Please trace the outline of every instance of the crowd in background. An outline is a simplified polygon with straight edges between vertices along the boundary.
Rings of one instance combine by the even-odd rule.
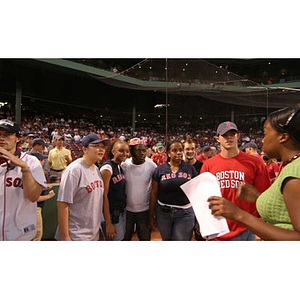
[[[136,127],[134,133],[131,126],[126,126],[118,125],[112,126],[109,122],[105,123],[101,122],[94,116],[87,116],[83,115],[80,117],[77,115],[67,117],[60,113],[47,115],[26,115],[22,118],[21,127],[22,140],[20,144],[23,145],[23,150],[27,148],[29,134],[36,138],[40,138],[44,139],[47,145],[52,149],[52,143],[54,134],[56,133],[64,137],[65,147],[71,150],[72,160],[82,156],[80,142],[83,137],[91,133],[95,133],[102,138],[109,138],[110,140],[119,139],[127,141],[134,137],[138,137],[142,139],[143,143],[155,153],[157,143],[162,143],[166,146],[166,134],[160,130],[156,130],[155,126],[146,126]],[[215,139],[216,132],[216,128],[212,126],[207,128],[205,123],[199,122],[198,126],[184,125],[168,129],[168,141],[177,140],[184,141],[187,135],[191,136],[196,145],[197,156],[205,146],[215,147],[218,153],[219,147]],[[256,143],[260,150],[262,145],[261,141],[263,136],[261,128],[257,129],[257,119],[246,118],[238,124],[241,129],[240,148],[244,144],[251,141]],[[13,120],[15,115],[6,111],[5,116],[2,114],[1,118],[7,118]]]

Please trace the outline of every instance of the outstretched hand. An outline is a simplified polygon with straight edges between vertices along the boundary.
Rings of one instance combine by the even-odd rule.
[[[259,195],[259,193],[252,185],[245,183],[243,183],[239,185],[237,192],[237,197],[241,198],[248,202],[252,203],[256,202],[257,199]]]
[[[216,216],[222,216],[228,219],[235,221],[237,221],[240,215],[241,209],[234,204],[230,201],[222,197],[216,196],[212,196],[208,198],[209,206],[213,215]]]

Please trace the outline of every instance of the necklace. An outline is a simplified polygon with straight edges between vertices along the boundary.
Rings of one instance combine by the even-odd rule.
[[[293,161],[299,157],[300,157],[300,153],[298,153],[296,154],[287,161],[282,164],[285,166]]]

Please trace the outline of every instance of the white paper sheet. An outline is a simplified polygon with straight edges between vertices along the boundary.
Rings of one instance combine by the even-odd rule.
[[[200,227],[201,234],[204,238],[211,239],[221,236],[229,232],[228,226],[225,217],[217,217],[212,215],[208,205],[209,205],[207,199],[211,196],[221,196],[221,194],[218,182],[215,176],[208,172],[204,172],[191,180],[180,186],[181,188],[188,198],[192,205],[197,219]]]

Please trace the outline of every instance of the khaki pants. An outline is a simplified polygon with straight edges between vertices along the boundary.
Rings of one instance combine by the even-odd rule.
[[[34,238],[33,237],[33,241],[41,241],[43,233],[43,226],[42,213],[42,209],[41,207],[37,207],[37,232]]]

